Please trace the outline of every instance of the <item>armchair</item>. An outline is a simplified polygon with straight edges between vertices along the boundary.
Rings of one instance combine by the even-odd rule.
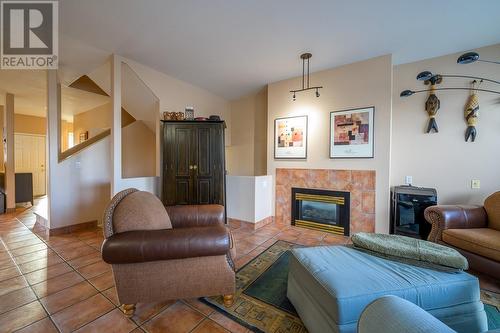
[[[136,302],[152,302],[184,298],[207,296],[224,295],[225,306],[231,306],[235,287],[235,275],[231,252],[235,251],[230,231],[224,224],[224,211],[222,206],[212,205],[164,207],[160,200],[150,193],[130,188],[117,194],[106,208],[104,216],[104,232],[105,240],[102,247],[102,257],[105,262],[111,264],[118,297],[123,312],[128,316],[133,316]]]
[[[432,224],[432,228],[428,240],[434,242],[453,247],[463,254],[468,259],[470,268],[494,277],[500,279],[500,192],[496,192],[488,197],[485,201],[483,206],[473,205],[440,205],[428,207],[424,212],[425,219]]]

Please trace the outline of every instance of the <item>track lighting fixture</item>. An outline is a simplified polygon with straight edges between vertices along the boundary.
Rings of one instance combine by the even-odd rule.
[[[500,62],[498,61],[493,61],[480,59],[479,54],[475,52],[469,52],[464,54],[463,54],[457,59],[457,63],[460,64],[469,64],[477,61],[482,62],[492,63],[496,64],[500,64]]]
[[[320,86],[316,86],[310,87],[309,83],[310,81],[309,63],[309,59],[312,57],[312,53],[305,53],[300,56],[300,60],[301,58],[303,63],[302,84],[302,89],[292,90],[289,91],[293,94],[292,98],[294,102],[296,99],[296,93],[313,89],[317,90],[316,91],[316,97],[320,97],[319,90],[320,89],[324,87]],[[307,63],[307,73],[306,70],[306,61]]]

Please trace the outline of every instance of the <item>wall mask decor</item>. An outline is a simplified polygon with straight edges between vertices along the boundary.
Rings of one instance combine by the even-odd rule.
[[[437,123],[435,118],[438,111],[440,107],[440,101],[435,93],[435,88],[436,84],[440,84],[442,82],[442,78],[439,76],[434,76],[429,79],[424,81],[426,85],[431,85],[429,95],[426,101],[425,105],[425,109],[428,114],[429,120],[427,128],[425,133],[430,133],[433,129],[437,134],[438,130],[439,132]]]
[[[477,94],[474,88],[478,81],[475,80],[471,82],[471,87],[470,94],[465,106],[464,111],[464,116],[468,126],[466,130],[465,137],[466,142],[470,140],[474,142],[477,134],[476,127],[478,115],[479,107],[479,99]],[[480,81],[478,85],[480,85]]]
[[[425,109],[430,119],[427,128],[426,133],[430,133],[433,130],[438,133],[438,126],[435,117],[440,107],[440,102],[435,93],[436,91],[461,90],[466,90],[470,91],[470,95],[464,110],[465,119],[468,125],[465,135],[465,140],[468,141],[470,139],[473,143],[477,134],[475,127],[477,120],[477,113],[479,109],[479,101],[477,93],[482,92],[497,94],[500,94],[500,91],[489,89],[482,89],[475,86],[479,79],[479,83],[486,82],[490,84],[500,84],[500,81],[474,76],[466,75],[444,74],[434,74],[429,71],[423,71],[417,75],[416,80],[423,81],[426,85],[430,85],[430,89],[414,90],[405,90],[400,93],[400,97],[405,97],[405,98],[417,93],[429,92],[429,96],[425,104]],[[473,86],[471,88],[459,87],[443,87],[437,88],[436,85],[441,83],[443,78],[448,78],[475,79],[472,82]],[[460,63],[469,63],[467,62],[459,62]]]

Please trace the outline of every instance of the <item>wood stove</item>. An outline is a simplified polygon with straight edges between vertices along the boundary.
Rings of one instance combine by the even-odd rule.
[[[349,236],[350,212],[350,192],[334,191],[318,189],[292,188],[292,201],[291,209],[292,225],[348,236]]]

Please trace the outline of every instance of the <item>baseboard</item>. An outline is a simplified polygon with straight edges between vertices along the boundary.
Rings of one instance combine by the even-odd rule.
[[[92,221],[80,223],[78,224],[70,225],[52,229],[48,228],[38,221],[36,222],[35,227],[41,229],[45,229],[46,236],[47,235],[52,236],[66,234],[79,231],[96,228],[97,226],[97,220]]]
[[[239,225],[239,228],[246,230],[253,231],[257,230],[269,224],[274,222],[274,218],[273,216],[269,216],[269,217],[263,219],[254,223],[255,222],[252,222],[241,220],[230,218],[228,218],[228,223],[231,224],[235,225]]]

